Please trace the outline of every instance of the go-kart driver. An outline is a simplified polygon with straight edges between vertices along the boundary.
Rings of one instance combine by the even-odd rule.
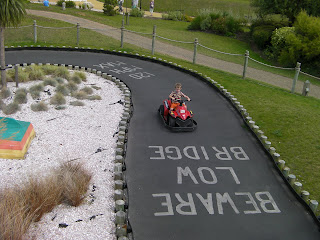
[[[180,103],[179,102],[183,96],[184,97],[189,101],[190,101],[190,98],[188,96],[181,92],[182,86],[182,84],[180,83],[176,83],[175,86],[175,90],[170,93],[169,97],[172,101],[170,108],[170,113],[178,107]]]

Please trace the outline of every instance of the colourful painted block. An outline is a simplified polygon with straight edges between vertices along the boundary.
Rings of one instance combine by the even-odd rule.
[[[19,121],[12,118],[8,118],[0,117],[0,158],[9,159],[23,159],[31,143],[31,142],[35,135],[35,132],[33,126],[30,122]]]

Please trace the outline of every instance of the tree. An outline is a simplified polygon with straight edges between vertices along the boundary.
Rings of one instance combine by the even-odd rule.
[[[7,27],[14,26],[18,26],[21,22],[24,16],[26,15],[25,4],[22,0],[0,0],[0,57],[1,75],[1,79],[2,87],[6,87],[6,83],[5,62],[5,55],[4,36],[5,28]]]
[[[108,15],[109,16],[114,16],[116,13],[115,7],[117,6],[117,0],[106,0],[104,1],[103,10],[104,14]]]
[[[257,8],[257,14],[261,17],[263,17],[270,14],[280,14],[287,17],[293,23],[295,20],[298,14],[303,10],[305,10],[309,15],[316,16],[320,16],[320,1],[310,0],[252,0],[251,5]]]

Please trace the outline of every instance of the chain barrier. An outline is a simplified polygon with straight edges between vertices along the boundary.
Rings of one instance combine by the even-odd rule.
[[[133,31],[125,29],[124,30],[124,31],[131,32],[131,33],[135,33],[145,35],[152,35],[152,33],[145,33]]]
[[[27,27],[31,27],[34,25],[27,25],[27,26],[13,27],[7,27],[7,29],[17,29],[18,27],[18,29]]]
[[[320,80],[320,78],[318,77],[316,77],[312,75],[308,74],[304,72],[300,71],[300,73],[310,77],[314,78],[318,80]]]
[[[250,57],[248,58],[253,61],[263,65],[266,66],[273,68],[287,70],[295,70],[295,68],[284,68],[270,65],[260,62]]]
[[[201,44],[197,44],[200,46],[206,49],[216,52],[223,54],[235,56],[244,56],[244,54],[236,54],[228,53],[212,49],[205,46]]]
[[[45,29],[68,29],[75,28],[78,26],[66,27],[46,27],[37,25],[37,27]]]
[[[174,42],[182,43],[187,44],[194,44],[194,42],[186,42],[175,40],[170,39],[157,35],[158,38],[159,36],[159,38]]]

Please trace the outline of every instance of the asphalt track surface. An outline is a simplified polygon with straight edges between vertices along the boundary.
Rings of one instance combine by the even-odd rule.
[[[247,129],[240,116],[229,102],[216,90],[193,76],[169,67],[149,61],[115,55],[96,53],[57,51],[22,50],[6,52],[6,64],[37,63],[67,64],[93,68],[106,72],[124,81],[132,91],[132,99],[134,106],[134,112],[130,122],[126,160],[126,174],[129,193],[129,219],[135,240],[156,240],[239,239],[305,239],[309,240],[320,239],[319,227],[311,215],[290,190],[280,176],[270,158],[252,134]],[[185,133],[173,133],[166,129],[157,111],[159,106],[173,89],[176,82],[181,82],[183,86],[182,91],[192,99],[188,107],[193,110],[198,126],[197,131]]]

